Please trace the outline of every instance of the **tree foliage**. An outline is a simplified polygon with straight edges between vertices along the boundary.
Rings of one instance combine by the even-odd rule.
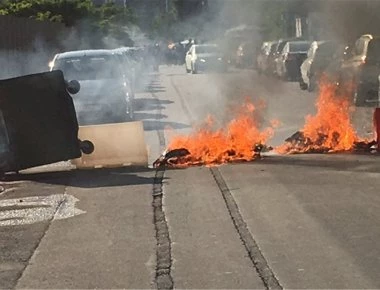
[[[118,40],[123,40],[128,43],[131,42],[125,29],[125,27],[135,22],[135,18],[131,10],[127,7],[121,7],[117,6],[111,1],[99,6],[95,6],[91,0],[6,0],[0,3],[0,15],[11,15],[45,21],[59,22],[68,27],[75,27],[78,31],[81,37],[112,37]]]

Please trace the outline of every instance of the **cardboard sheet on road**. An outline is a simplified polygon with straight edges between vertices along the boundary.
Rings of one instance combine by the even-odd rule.
[[[94,168],[127,166],[132,165],[143,166],[147,166],[148,160],[147,148],[144,137],[144,131],[142,122],[138,121],[139,122],[132,122],[84,126],[80,126],[78,135],[80,140],[90,140],[94,145],[94,152],[88,155],[84,154],[79,158],[71,161],[78,168]]]

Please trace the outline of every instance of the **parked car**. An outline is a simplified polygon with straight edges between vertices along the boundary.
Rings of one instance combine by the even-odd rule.
[[[120,61],[123,66],[123,70],[131,85],[132,91],[132,96],[134,99],[135,90],[136,92],[136,87],[139,87],[139,79],[143,78],[143,74],[149,69],[144,66],[142,52],[139,48],[133,47],[122,47],[114,50],[114,52],[120,56]]]
[[[196,44],[192,46],[186,54],[185,63],[186,72],[192,72],[194,75],[200,71],[204,71],[208,69],[212,69],[221,71],[225,71],[227,69],[227,65],[218,46],[214,44]]]
[[[317,86],[319,81],[323,75],[329,78],[332,82],[336,77],[337,73],[340,68],[342,63],[346,45],[336,41],[325,41],[322,43],[320,43],[316,51],[312,62],[307,73],[308,81],[307,88],[310,92],[314,90]]]
[[[266,72],[267,74],[272,76],[276,75],[276,63],[279,56],[280,56],[283,49],[286,44],[287,44],[288,40],[279,40],[274,44],[273,51],[271,47],[271,52],[269,55],[267,63],[268,63]]]
[[[125,74],[119,54],[111,50],[83,50],[60,53],[56,55],[51,63],[51,70],[62,70],[65,80],[77,80],[80,85],[80,92],[73,97],[74,104],[79,124],[83,125],[105,123],[111,123],[122,122],[133,119],[133,103],[131,86],[128,79]]]
[[[274,53],[276,47],[276,43],[272,42],[264,42],[257,57],[257,70],[259,74],[263,73],[267,73],[269,64],[269,58],[272,53]]]
[[[309,48],[311,43],[308,41],[288,41],[284,46],[281,52],[275,60],[276,68],[276,75],[280,78],[284,80],[293,81],[298,81],[301,76],[300,67],[303,62],[307,56],[307,52]]]
[[[274,51],[275,47],[276,47],[274,42],[263,42],[263,43],[257,56],[256,63],[257,61],[257,70],[259,74],[260,74],[267,71],[268,63],[268,59],[270,54]]]
[[[329,56],[321,54],[317,51],[316,57],[321,57],[324,61],[319,61],[317,60],[315,64],[321,63],[321,69],[316,65],[311,67],[311,73],[312,75],[316,74],[318,80],[322,76],[326,78],[328,81],[339,84],[340,78],[340,73],[342,65],[344,61],[348,56],[351,50],[351,46],[343,43],[339,43],[336,50]],[[327,66],[323,67],[323,62]]]
[[[242,42],[244,43],[240,44],[237,50],[236,55],[236,66],[239,68],[245,68],[252,67],[254,58],[254,49],[255,51],[254,44],[251,42]]]
[[[300,68],[301,73],[301,77],[299,82],[301,90],[305,90],[309,88],[309,84],[310,68],[314,60],[315,55],[319,45],[324,42],[322,41],[313,41],[311,44],[307,53],[307,57],[301,65]]]
[[[352,47],[351,52],[346,57],[342,64],[339,79],[339,87],[340,91],[349,89],[352,88],[349,92],[353,98],[354,101],[357,106],[374,106],[378,104],[380,65],[380,37],[367,34],[361,36]]]

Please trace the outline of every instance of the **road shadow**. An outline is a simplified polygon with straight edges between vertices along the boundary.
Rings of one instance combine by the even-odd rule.
[[[136,121],[140,121],[148,119],[160,120],[161,119],[165,119],[169,116],[163,114],[157,113],[159,114],[149,113],[139,113],[135,112],[134,114],[134,118]]]
[[[181,129],[190,128],[191,126],[186,124],[174,122],[166,122],[151,120],[143,120],[143,126],[145,131],[152,131],[170,129]]]
[[[166,92],[165,87],[162,86],[158,84],[151,84],[153,83],[149,84],[146,88],[146,91],[150,93],[155,93]]]
[[[173,76],[185,76],[189,74],[186,72],[183,73],[175,73],[165,75],[170,77]]]
[[[134,110],[137,111],[143,111],[158,110],[162,110],[166,108],[165,105],[171,104],[175,102],[168,100],[164,100],[148,98],[136,98],[134,101]]]
[[[126,167],[122,168],[107,168],[83,170],[75,170],[59,172],[48,172],[28,174],[17,174],[7,175],[1,180],[6,182],[17,181],[29,181],[48,184],[84,188],[90,188],[113,187],[117,186],[140,185],[148,184],[153,185],[154,183],[155,170],[145,167]]]

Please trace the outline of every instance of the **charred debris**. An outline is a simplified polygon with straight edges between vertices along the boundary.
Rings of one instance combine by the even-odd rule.
[[[213,162],[207,162],[203,160],[198,158],[194,158],[189,150],[185,148],[178,148],[174,149],[165,150],[160,157],[153,163],[153,168],[161,168],[163,167],[174,168],[192,166],[217,165],[221,163],[217,161]],[[229,162],[238,162],[251,161],[262,157],[260,153],[267,152],[273,150],[273,148],[269,146],[262,144],[257,144],[252,147],[252,156],[251,160],[239,159],[239,153],[232,149],[227,150],[224,155],[227,155],[231,161]]]

